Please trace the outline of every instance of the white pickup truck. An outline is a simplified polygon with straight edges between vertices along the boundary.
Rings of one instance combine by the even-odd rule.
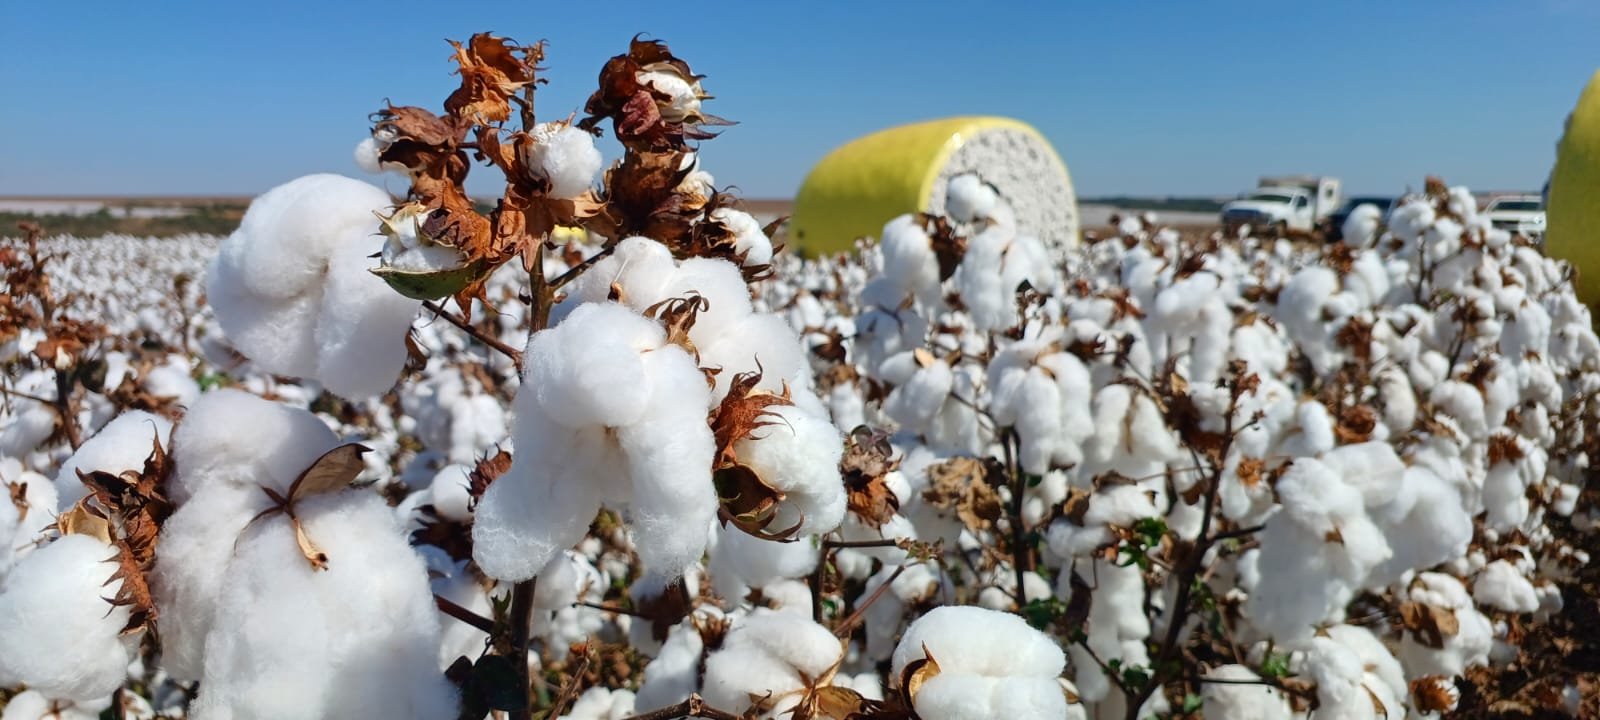
[[[1256,189],[1224,205],[1221,212],[1221,224],[1231,232],[1246,224],[1256,230],[1282,233],[1290,230],[1311,231],[1321,219],[1338,209],[1340,198],[1339,181],[1334,178],[1307,176],[1262,177]]]

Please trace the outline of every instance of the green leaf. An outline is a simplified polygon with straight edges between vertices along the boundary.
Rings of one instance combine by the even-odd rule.
[[[1193,694],[1186,694],[1183,700],[1181,708],[1183,713],[1187,714],[1191,714],[1199,711],[1203,705],[1203,697]]]
[[[1261,666],[1260,673],[1264,678],[1282,678],[1288,676],[1290,672],[1289,659],[1289,654],[1269,651]]]

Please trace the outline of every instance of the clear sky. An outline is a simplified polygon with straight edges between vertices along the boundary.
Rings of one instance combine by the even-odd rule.
[[[350,150],[367,131],[367,115],[385,101],[437,107],[454,83],[445,40],[487,29],[525,41],[548,39],[548,86],[539,93],[542,118],[579,111],[605,59],[622,51],[636,31],[665,40],[707,78],[711,112],[741,122],[704,147],[708,170],[749,197],[787,197],[829,148],[883,126],[956,114],[1003,114],[1040,127],[1065,157],[1081,195],[1228,194],[1244,188],[1262,173],[1309,172],[1339,175],[1351,191],[1393,192],[1431,172],[1482,189],[1538,188],[1547,174],[1565,115],[1600,62],[1600,0],[1498,0],[1350,2],[1042,2],[1038,3],[848,2],[408,2],[399,0],[299,2],[0,0],[0,194],[246,194],[314,170],[358,174]]]

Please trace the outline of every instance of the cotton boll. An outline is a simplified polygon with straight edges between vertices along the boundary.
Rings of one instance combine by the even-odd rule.
[[[1540,605],[1538,594],[1532,584],[1506,560],[1497,560],[1484,567],[1473,584],[1473,598],[1477,603],[1511,613],[1530,613],[1538,609]]]
[[[0,504],[0,586],[15,563],[35,549],[45,538],[46,528],[54,524],[58,505],[56,486],[43,476],[36,473],[21,470],[21,465],[11,458],[0,458],[0,491],[5,491],[12,501]]]
[[[1260,680],[1259,676],[1243,665],[1224,665],[1212,669],[1205,674],[1207,678],[1240,682],[1236,683],[1201,683],[1201,694],[1205,712],[1215,717],[1236,720],[1289,720],[1292,716],[1288,702],[1281,691],[1266,684],[1249,684]]]
[[[801,535],[833,531],[842,522],[847,501],[837,466],[843,453],[843,439],[839,432],[827,419],[807,413],[794,406],[775,406],[768,409],[771,421],[733,444],[740,461],[755,471],[764,482],[787,496],[780,506],[774,525],[778,528],[788,528],[798,523]]]
[[[672,627],[660,650],[644,669],[644,678],[635,698],[635,712],[647,712],[676,704],[699,690],[699,672],[704,650],[704,640],[691,621],[687,620]]]
[[[633,715],[636,698],[633,692],[621,689],[613,690],[602,687],[590,687],[573,704],[569,712],[560,716],[561,720],[621,720]]]
[[[139,634],[121,635],[130,613],[126,607],[113,606],[104,598],[114,596],[122,582],[110,578],[116,570],[117,548],[88,535],[67,535],[33,552],[16,564],[0,587],[0,686],[25,685],[52,698],[88,701],[108,696],[126,681],[128,666],[137,652]]]
[[[190,410],[173,434],[174,459],[178,469],[168,490],[169,497],[180,505],[204,486],[218,484],[260,492],[256,485],[268,486],[283,495],[302,470],[339,442],[333,432],[313,414],[236,390],[226,389],[207,393]]]
[[[912,352],[901,353],[886,360],[884,370],[891,375],[897,374],[896,365],[904,365],[908,375],[889,395],[884,404],[884,412],[905,428],[917,432],[924,432],[931,426],[951,392],[955,379],[948,364],[941,359],[931,358],[925,367],[917,367],[919,359]]]
[[[948,186],[945,205],[947,214],[959,223],[971,223],[990,217],[1000,199],[994,188],[974,173],[963,173],[950,179]]]
[[[594,144],[594,137],[587,132],[564,122],[538,123],[530,132],[533,142],[523,146],[524,155],[523,160],[530,168],[536,168],[550,184],[546,194],[554,198],[575,198],[591,188],[594,178],[602,166],[602,156]]]
[[[709,220],[722,225],[733,235],[735,243],[734,252],[743,257],[742,266],[749,267],[767,265],[772,262],[774,249],[771,240],[767,237],[761,224],[749,213],[729,208],[718,208],[710,213]]]
[[[1405,595],[1412,601],[1452,612],[1457,620],[1457,632],[1444,639],[1443,647],[1433,648],[1419,641],[1409,632],[1402,638],[1397,654],[1409,677],[1433,675],[1453,676],[1462,674],[1467,667],[1485,663],[1492,645],[1493,629],[1489,621],[1473,607],[1473,603],[1464,586],[1455,578],[1439,573],[1425,572],[1417,575]]]
[[[375,138],[369,137],[360,141],[354,149],[353,156],[358,167],[364,172],[371,174],[380,174],[383,170],[380,159],[381,151]]]
[[[805,577],[816,567],[820,553],[819,544],[809,538],[802,538],[794,542],[776,542],[760,539],[730,526],[718,529],[715,547],[711,550],[709,568],[719,595],[732,600],[743,598],[751,588],[758,588],[781,579]]]
[[[69,700],[51,699],[36,690],[28,690],[11,697],[0,714],[0,720],[97,720],[110,705],[109,698],[98,698],[94,700],[76,702]]]
[[[171,420],[143,411],[134,410],[125,413],[112,420],[86,441],[61,466],[56,475],[55,484],[61,511],[66,509],[89,493],[78,477],[79,472],[87,475],[98,470],[116,476],[127,470],[140,471],[158,444],[170,449]]]
[[[758,609],[735,623],[724,639],[722,648],[708,657],[705,664],[704,695],[709,705],[739,714],[749,709],[753,700],[770,696],[778,705],[762,717],[780,717],[779,711],[795,704],[807,678],[819,678],[837,664],[842,654],[840,642],[828,629],[799,614],[774,612]]]
[[[275,188],[253,201],[238,229],[223,242],[207,276],[207,294],[217,318],[235,348],[269,372],[320,380],[336,393],[354,397],[376,394],[392,385],[405,359],[403,336],[419,303],[399,295],[367,270],[373,266],[368,257],[381,248],[376,211],[391,204],[387,193],[374,186],[334,175],[310,175]]]
[[[959,720],[1000,717],[1065,717],[1068,706],[1057,680],[1066,663],[1060,647],[1015,615],[968,606],[943,606],[929,612],[911,623],[894,654],[892,668],[897,677],[909,663],[929,656],[939,663],[940,673],[924,681],[912,701],[919,717],[929,720]],[[974,633],[971,628],[984,628],[984,633]]]
[[[1377,206],[1370,204],[1361,204],[1356,207],[1346,218],[1341,230],[1341,240],[1347,246],[1353,248],[1370,247],[1375,240],[1377,232],[1382,220],[1382,212]]]
[[[201,692],[192,710],[194,718],[272,718],[294,716],[417,718],[449,717],[456,712],[456,690],[438,673],[439,621],[421,559],[410,549],[393,514],[376,494],[349,490],[300,501],[296,513],[305,533],[328,557],[327,570],[315,570],[300,552],[287,518],[279,515],[256,522],[240,537],[218,605],[228,608],[207,638]]]
[[[401,295],[368,270],[375,266],[369,256],[378,250],[377,238],[358,240],[348,239],[330,250],[326,283],[314,335],[317,348],[317,372],[314,377],[329,391],[346,398],[361,398],[381,394],[392,387],[403,369],[408,355],[404,340],[418,309],[418,301]]]
[[[434,476],[430,485],[430,499],[436,513],[441,518],[454,521],[465,521],[471,517],[469,506],[471,499],[469,490],[471,468],[457,464],[450,464],[442,468]]]

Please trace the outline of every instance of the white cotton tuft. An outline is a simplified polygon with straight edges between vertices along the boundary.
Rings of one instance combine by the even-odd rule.
[[[594,144],[594,137],[587,132],[564,122],[538,123],[530,132],[533,142],[525,146],[524,162],[531,168],[537,168],[551,184],[547,194],[551,197],[565,199],[578,197],[590,188],[603,163],[601,154]]]
[[[52,698],[86,701],[107,697],[126,681],[128,665],[135,658],[140,636],[120,634],[130,615],[126,607],[113,607],[107,599],[117,592],[122,582],[110,578],[116,570],[117,549],[93,536],[67,535],[28,555],[14,567],[0,587],[0,686],[25,685]]]
[[[958,222],[970,223],[989,218],[1001,200],[993,187],[986,183],[976,173],[963,173],[950,179],[948,186],[945,206],[947,215]]]
[[[896,677],[909,663],[930,656],[939,664],[940,673],[925,681],[912,701],[918,715],[926,720],[972,720],[1001,717],[1065,717],[1068,706],[1057,679],[1065,665],[1065,657],[1059,645],[1016,615],[969,606],[945,606],[933,609],[910,624],[893,655],[892,670]]]
[[[802,614],[758,609],[735,623],[724,639],[721,649],[709,656],[705,663],[703,694],[710,705],[730,712],[741,713],[749,709],[753,700],[770,695],[780,703],[767,717],[783,717],[778,708],[788,709],[797,703],[806,678],[820,678],[838,662],[843,652],[840,640],[827,629]]]
[[[1473,583],[1472,591],[1473,599],[1480,604],[1510,613],[1531,613],[1538,609],[1540,604],[1537,590],[1513,565],[1505,560],[1497,560],[1485,566]]]
[[[384,245],[374,213],[392,203],[388,194],[380,188],[336,175],[309,175],[274,188],[253,201],[238,229],[222,243],[207,275],[207,294],[217,318],[233,346],[268,372],[318,380],[330,391],[351,399],[379,394],[392,386],[407,358],[403,341],[419,303],[400,295],[367,270],[376,266],[370,257]]]
[[[846,497],[838,466],[843,453],[843,436],[825,417],[815,416],[795,406],[769,406],[769,423],[733,444],[740,461],[752,468],[764,482],[787,495],[774,522],[774,527],[785,529],[798,524],[800,534],[826,533],[836,529],[843,520],[846,507]]]
[[[438,670],[439,620],[422,560],[408,545],[398,520],[378,495],[356,489],[302,500],[295,511],[305,535],[327,556],[327,569],[315,570],[301,552],[287,517],[278,515],[255,522],[238,538],[217,603],[223,608],[205,642],[204,672],[191,716],[197,720],[241,720],[292,717],[374,717],[428,720],[455,715],[458,693]]]
[[[170,448],[171,420],[148,412],[135,410],[125,413],[112,420],[86,441],[63,463],[57,472],[55,482],[61,511],[66,509],[89,493],[79,478],[78,472],[87,475],[98,470],[116,476],[127,470],[141,471],[158,441],[163,448]]]
[[[757,266],[766,265],[772,262],[774,249],[771,241],[758,221],[748,213],[730,208],[718,208],[710,213],[709,221],[720,223],[735,237],[735,252],[743,257],[742,266]]]

